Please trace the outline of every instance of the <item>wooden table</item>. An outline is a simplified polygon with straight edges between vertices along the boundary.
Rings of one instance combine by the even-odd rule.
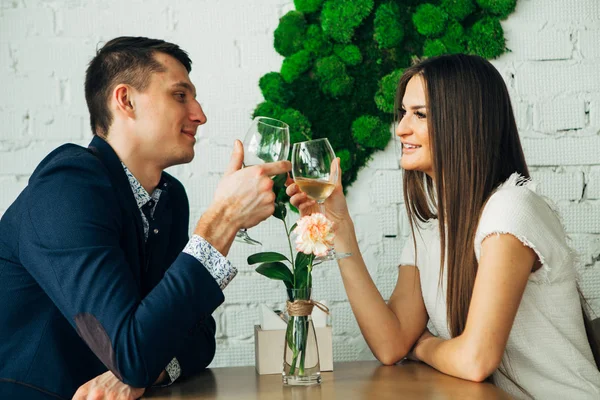
[[[322,372],[322,384],[308,387],[287,387],[282,385],[281,375],[257,375],[254,367],[241,367],[215,368],[204,372],[198,376],[170,387],[149,390],[144,397],[158,400],[201,399],[219,399],[242,400],[249,399],[272,400],[320,400],[339,399],[343,400],[364,399],[384,400],[393,399],[510,399],[507,393],[488,383],[474,383],[447,376],[422,363],[408,362],[393,366],[384,366],[375,361],[363,361],[359,362],[336,363],[333,372]]]

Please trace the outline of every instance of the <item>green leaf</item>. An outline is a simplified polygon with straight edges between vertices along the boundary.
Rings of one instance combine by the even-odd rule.
[[[297,222],[296,224],[295,222],[289,230],[289,233],[287,234],[291,234],[291,231],[292,233],[297,226]]]
[[[287,257],[280,253],[274,252],[263,252],[257,253],[252,255],[248,257],[247,261],[249,265],[260,263],[270,262],[285,261],[291,262]]]
[[[285,184],[287,180],[288,176],[287,173],[282,173],[284,174],[275,175],[272,179],[274,183],[274,191],[275,191],[280,188],[285,188]]]
[[[269,263],[264,263],[256,268],[256,272],[268,278],[275,280],[279,280],[283,281],[288,288],[293,285],[293,275],[289,268],[284,264],[280,262],[273,262]]]
[[[305,269],[312,260],[314,256],[311,254],[307,254],[300,252],[298,252],[296,256],[295,265],[295,269]]]
[[[308,268],[309,264],[313,261],[314,257],[312,254],[308,255],[301,252],[298,252],[296,257],[294,273],[295,277],[295,288],[298,289],[310,287],[310,281],[309,277]]]
[[[297,349],[294,342],[294,323],[295,317],[290,317],[290,319],[287,326],[286,333],[286,337],[287,343],[290,348],[295,355],[297,353]]]
[[[275,210],[273,216],[278,219],[283,220],[284,220],[287,214],[287,211],[285,203],[277,202],[275,205]]]
[[[298,214],[299,214],[299,210],[294,206],[290,203],[290,210],[295,213]]]

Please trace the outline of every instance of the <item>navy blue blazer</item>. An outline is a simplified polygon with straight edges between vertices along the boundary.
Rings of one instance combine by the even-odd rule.
[[[41,162],[32,175],[27,186],[0,220],[0,399],[70,399],[80,385],[109,370],[126,383],[136,387],[150,387],[174,356],[178,358],[184,376],[194,374],[211,363],[215,350],[215,322],[211,315],[224,299],[222,291],[204,266],[192,256],[181,252],[188,240],[189,203],[181,182],[164,172],[161,182],[162,195],[156,209],[152,229],[159,228],[145,243],[141,216],[127,178],[117,155],[106,141],[96,136],[87,148],[68,143],[56,149]]]

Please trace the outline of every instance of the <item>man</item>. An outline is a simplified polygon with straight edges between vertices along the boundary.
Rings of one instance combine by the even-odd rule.
[[[193,159],[196,129],[207,121],[188,75],[192,62],[178,46],[157,39],[123,37],[107,42],[90,63],[86,74],[85,91],[94,137],[88,148],[67,144],[56,149],[41,162],[32,175],[28,185],[0,221],[0,399],[68,399],[83,385],[76,397],[85,397],[92,386],[138,398],[149,385],[167,384],[180,377],[192,375],[210,364],[215,352],[215,322],[211,315],[224,299],[222,291],[238,271],[225,259],[238,229],[252,227],[273,214],[275,197],[270,176],[288,172],[291,166],[287,161],[241,169],[244,149],[237,140],[229,166],[215,192],[214,201],[198,222],[192,236],[188,241],[189,204],[183,185],[163,170],[169,166],[189,162]]]

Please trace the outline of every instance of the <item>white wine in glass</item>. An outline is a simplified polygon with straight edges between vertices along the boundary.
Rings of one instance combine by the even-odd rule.
[[[289,127],[286,123],[272,118],[259,116],[254,118],[252,123],[248,130],[243,142],[244,152],[244,158],[243,163],[244,167],[248,167],[261,164],[285,160],[288,158],[290,144]],[[261,243],[249,236],[246,229],[240,229],[236,235],[236,241],[254,245],[261,245]]]
[[[323,203],[331,194],[335,188],[339,175],[339,169],[335,161],[336,157],[334,152],[327,138],[323,138],[302,142],[294,143],[292,153],[292,171],[293,179],[303,193],[318,203],[322,214],[326,215]],[[351,255],[350,253],[336,253],[332,247],[325,256],[317,257],[315,261],[323,261],[339,259],[347,257]]]
[[[302,192],[312,199],[318,202],[324,202],[331,194],[335,188],[335,184],[328,181],[311,179],[303,178],[298,178],[294,180]]]

